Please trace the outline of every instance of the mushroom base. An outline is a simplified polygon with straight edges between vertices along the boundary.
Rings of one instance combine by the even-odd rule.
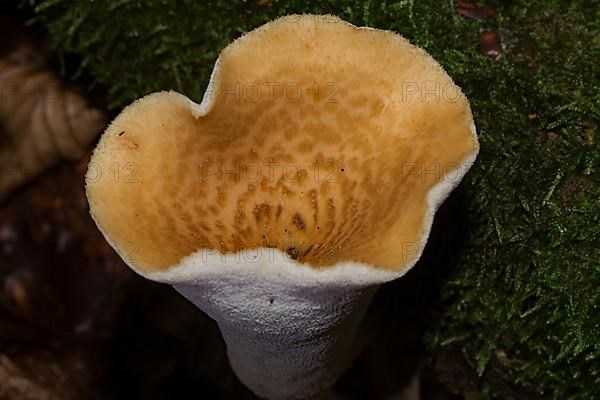
[[[248,276],[233,275],[216,280],[174,285],[177,290],[217,322],[227,346],[228,356],[232,367],[239,379],[258,396],[272,400],[292,400],[309,399],[330,388],[349,365],[359,349],[356,345],[355,340],[360,323],[379,285],[361,287],[357,286],[328,284],[322,286],[294,285],[280,280],[259,278],[252,282],[248,282]]]
[[[342,263],[328,269],[319,269],[297,262],[278,249],[261,248],[237,253],[220,253],[209,250],[199,250],[166,271],[148,273],[129,264],[138,274],[154,281],[169,284],[217,322],[227,346],[231,366],[241,381],[257,395],[270,400],[315,400],[330,388],[349,365],[361,347],[356,339],[360,324],[376,290],[381,284],[398,278],[408,271],[388,271],[357,263]]]

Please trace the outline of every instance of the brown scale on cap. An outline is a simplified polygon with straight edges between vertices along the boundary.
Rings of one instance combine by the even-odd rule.
[[[333,17],[296,16],[280,19],[250,33],[228,46],[222,53],[213,86],[213,108],[205,115],[195,118],[185,97],[174,93],[159,92],[138,100],[124,110],[107,129],[95,151],[87,181],[87,191],[92,213],[100,228],[118,250],[134,243],[130,262],[143,271],[165,270],[199,249],[233,252],[262,247],[278,248],[299,261],[321,268],[345,261],[363,262],[380,268],[400,269],[418,255],[415,249],[421,243],[427,210],[427,192],[478,148],[471,126],[473,121],[467,100],[433,58],[392,32],[356,28]],[[426,94],[420,93],[422,83],[428,86]]]

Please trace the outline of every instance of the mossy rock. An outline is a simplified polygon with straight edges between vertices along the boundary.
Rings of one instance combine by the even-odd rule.
[[[320,0],[202,1],[123,0],[107,2],[60,0],[31,0],[25,4],[35,7],[37,22],[46,26],[56,47],[66,55],[74,54],[81,58],[81,70],[107,89],[110,108],[118,108],[150,92],[172,88],[200,101],[217,53],[235,37],[278,16],[291,13],[333,13],[358,25],[394,30],[431,53],[465,91],[472,104],[481,144],[480,157],[462,186],[468,229],[462,247],[453,255],[441,291],[441,317],[432,318],[425,341],[442,375],[452,371],[470,379],[455,385],[455,389],[485,398],[528,398],[589,399],[600,398],[600,96],[600,1],[580,0],[488,1],[498,15],[486,23],[458,16],[452,1],[324,1]],[[507,49],[497,62],[481,56],[478,50],[478,33],[488,27],[500,32]]]

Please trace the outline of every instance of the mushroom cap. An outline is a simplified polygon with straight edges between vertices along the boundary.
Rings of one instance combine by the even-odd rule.
[[[349,265],[398,276],[416,263],[427,240],[435,211],[466,173],[476,156],[479,148],[468,100],[433,58],[394,32],[356,27],[334,16],[292,15],[272,21],[234,41],[221,52],[201,105],[176,92],[159,92],[143,97],[124,109],[107,128],[93,154],[85,181],[91,214],[106,238],[130,266],[144,275],[166,273],[194,258],[197,269],[219,257],[270,248],[292,269],[325,270]]]

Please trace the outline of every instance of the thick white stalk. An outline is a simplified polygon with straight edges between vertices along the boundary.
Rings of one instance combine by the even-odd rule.
[[[352,361],[360,346],[355,341],[361,321],[380,283],[399,275],[352,263],[321,270],[297,264],[277,249],[258,249],[264,252],[250,261],[246,257],[200,252],[185,259],[181,264],[170,271],[146,274],[151,279],[171,284],[178,291],[217,322],[225,342],[231,366],[241,381],[260,397],[272,400],[300,400],[313,398],[331,387]]]
[[[264,280],[249,282],[237,276],[231,276],[217,281],[203,282],[199,285],[175,285],[177,290],[216,321],[226,343],[229,360],[233,369],[241,381],[260,397],[276,400],[308,399],[330,387],[350,364],[354,354],[354,341],[359,325],[377,287],[345,287],[327,286],[321,287],[293,286],[272,280]]]

